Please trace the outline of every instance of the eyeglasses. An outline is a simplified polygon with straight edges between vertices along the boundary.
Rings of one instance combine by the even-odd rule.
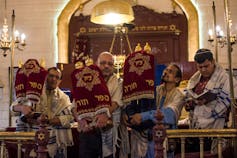
[[[58,80],[62,79],[61,78],[60,76],[51,74],[48,74],[48,78],[54,78],[54,77]]]
[[[107,64],[109,66],[113,66],[114,65],[113,62],[107,61],[109,62],[105,61],[100,61],[100,63],[98,64],[102,65],[106,65]]]

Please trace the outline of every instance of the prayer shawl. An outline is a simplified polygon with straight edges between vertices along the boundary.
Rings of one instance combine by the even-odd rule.
[[[139,99],[144,98],[154,99],[154,56],[151,54],[147,53],[144,51],[138,51],[140,52],[136,52],[132,53],[126,58],[124,66],[124,72],[123,93],[123,101],[126,102],[130,102],[130,101]]]
[[[60,149],[65,149],[62,151],[66,151],[66,147],[69,146],[73,145],[73,139],[70,126],[70,122],[74,119],[71,113],[71,103],[69,97],[62,91],[58,88],[57,88],[49,93],[48,93],[45,88],[42,94],[41,99],[39,106],[37,106],[37,111],[41,112],[45,114],[51,119],[55,117],[58,117],[61,123],[61,126],[57,126],[49,127],[50,136],[49,143],[48,147],[50,156],[53,157],[56,153],[57,149],[62,148]]]
[[[122,96],[122,79],[118,78],[114,73],[109,79],[107,82],[107,86],[111,97],[112,102],[116,102],[118,105],[119,106],[112,114],[113,128],[110,129],[102,132],[103,151],[103,157],[110,156],[108,155],[114,154],[115,157],[116,146],[118,146],[118,126],[120,125],[121,107],[122,105],[123,107]]]
[[[147,139],[142,136],[141,137],[141,133],[136,131],[137,130],[132,130],[131,133],[131,138],[130,138],[132,143],[131,148],[131,158],[145,158],[148,148],[148,143],[149,143]]]
[[[217,64],[216,63],[215,69],[210,79],[206,85],[204,89],[203,93],[211,92],[212,93],[217,94],[217,98],[214,100],[204,105],[196,105],[194,109],[193,122],[194,129],[195,128],[207,129],[214,128],[223,128],[225,123],[227,111],[230,106],[230,92],[229,81],[229,77],[226,71]],[[187,88],[187,98],[194,97],[195,95],[193,91],[193,89],[197,84],[200,80],[201,76],[200,72],[198,70],[190,79]],[[237,84],[235,79],[234,81],[234,85],[235,95],[237,94]]]
[[[91,118],[89,119],[94,120],[94,116],[98,114],[105,113],[109,116],[110,116],[109,112],[108,107],[111,106],[111,98],[107,87],[100,70],[96,65],[91,65],[79,69],[75,69],[72,73],[71,78],[72,78],[73,96],[74,100],[77,110],[78,115],[78,119]]]
[[[48,131],[50,132],[50,136],[48,144],[49,154],[53,158],[59,148],[63,149],[64,153],[66,151],[66,147],[69,146],[73,145],[73,140],[70,127],[70,123],[73,119],[71,112],[71,105],[69,97],[63,92],[58,88],[54,90],[49,94],[46,93],[46,89],[44,86],[42,94],[40,98],[40,102],[36,107],[35,111],[40,112],[47,115],[50,119],[56,116],[60,119],[62,126],[53,127],[51,126],[48,127]],[[17,119],[17,131],[34,131],[38,130],[38,126],[35,125],[33,126],[23,122],[19,119]],[[19,104],[17,103],[19,102],[15,101],[12,106]]]
[[[109,79],[106,84],[107,84],[108,89],[111,97],[111,101],[114,102],[116,102],[120,107],[123,106],[122,97],[122,79],[117,77],[116,74],[113,74]]]
[[[166,108],[171,108],[175,114],[176,123],[177,123],[181,113],[184,102],[184,96],[181,91],[177,88],[174,88],[166,94],[164,104],[163,102],[163,107]],[[161,85],[156,88],[157,99],[156,97],[156,105],[158,105],[159,106],[161,101],[162,95],[163,94],[164,94],[165,87],[164,84]]]

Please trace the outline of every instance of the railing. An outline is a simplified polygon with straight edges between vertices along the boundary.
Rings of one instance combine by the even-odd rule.
[[[181,143],[181,158],[185,158],[185,139],[188,138],[199,138],[200,152],[200,158],[203,158],[204,156],[204,138],[209,137],[216,138],[218,142],[218,149],[217,147],[218,158],[221,158],[222,156],[222,138],[237,138],[237,129],[179,129],[175,130],[168,130],[166,131],[168,139],[173,138],[179,138]]]
[[[155,135],[156,148],[157,152],[156,157],[164,157],[163,154],[163,142],[166,138],[171,139],[175,138],[180,140],[181,150],[181,158],[185,158],[185,140],[188,138],[199,138],[199,142],[200,150],[199,156],[200,158],[204,158],[204,138],[209,137],[216,138],[218,143],[217,153],[219,158],[223,157],[222,156],[222,141],[221,143],[222,138],[226,138],[229,139],[233,138],[237,138],[237,129],[185,129],[169,130],[165,130],[162,123],[158,125],[160,126],[156,126]],[[18,145],[17,146],[17,158],[21,158],[22,146],[22,145],[28,141],[29,142],[34,145],[37,141],[39,145],[40,145],[41,138],[42,134],[44,134],[42,130],[40,130],[35,133],[36,132],[0,132],[0,139],[1,143],[0,154],[0,158],[5,158],[5,154],[6,144],[8,142],[13,142]],[[44,156],[40,156],[40,152],[44,152],[44,149],[40,151],[38,147],[38,158],[42,157]],[[36,138],[40,138],[38,142]],[[232,144],[232,148],[236,148],[233,146]],[[158,138],[159,140],[156,139]]]
[[[37,149],[35,148],[37,153],[38,154],[34,156],[38,158],[47,158],[47,146],[49,138],[49,133],[47,129],[46,130],[46,125],[47,119],[45,115],[41,115],[37,120],[39,129],[35,132],[0,132],[0,139],[1,143],[0,154],[0,158],[5,158],[7,152],[3,152],[6,148],[6,143],[11,144],[17,144],[17,158],[21,158],[22,149],[22,145],[26,145],[24,155],[25,153],[24,157],[29,157],[30,152],[37,144]]]
[[[5,153],[6,147],[6,143],[7,141],[16,142],[17,146],[17,158],[21,158],[22,144],[25,144],[22,142],[31,141],[35,141],[35,132],[0,132],[1,149],[0,150],[0,158],[5,158],[6,152]]]
[[[181,148],[181,158],[185,158],[186,153],[185,152],[185,140],[189,138],[199,138],[199,148],[200,146],[199,156],[195,154],[195,158],[196,157],[204,158],[204,138],[212,138],[216,140],[217,142],[217,152],[218,158],[222,158],[222,142],[223,138],[231,140],[231,148],[234,149],[232,152],[236,157],[236,147],[237,149],[236,143],[237,133],[237,129],[185,129],[167,130],[163,124],[163,115],[160,110],[157,110],[157,112],[156,116],[157,122],[153,129],[153,137],[155,144],[155,158],[163,158],[166,152],[164,147],[165,141],[167,137],[168,139],[168,144],[170,141],[170,139],[174,138],[179,139],[180,144]],[[191,157],[194,158],[194,155]]]

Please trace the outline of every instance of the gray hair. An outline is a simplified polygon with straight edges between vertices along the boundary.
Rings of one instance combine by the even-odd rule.
[[[99,55],[97,59],[97,63],[98,63],[101,57],[101,56],[106,55],[108,55],[112,57],[114,63],[114,57],[112,53],[105,51],[103,53],[102,51]]]

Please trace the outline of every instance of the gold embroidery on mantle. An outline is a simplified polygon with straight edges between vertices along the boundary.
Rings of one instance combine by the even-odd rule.
[[[92,91],[92,90],[95,84],[96,85],[101,83],[101,82],[99,78],[99,72],[91,69],[89,67],[85,67],[82,71],[82,72],[76,74],[76,79],[78,80],[77,83],[77,87],[85,87],[87,90]]]
[[[39,73],[40,72],[40,68],[38,64],[37,64],[35,60],[29,60],[28,62],[23,65],[21,70],[19,72],[21,75],[22,73],[29,77],[30,74],[33,73]]]
[[[148,56],[143,56],[143,55],[139,53],[135,55],[135,57],[129,60],[129,66],[130,64],[129,72],[134,72],[138,74],[139,76],[146,70],[148,70],[152,68],[150,64],[150,57]]]

